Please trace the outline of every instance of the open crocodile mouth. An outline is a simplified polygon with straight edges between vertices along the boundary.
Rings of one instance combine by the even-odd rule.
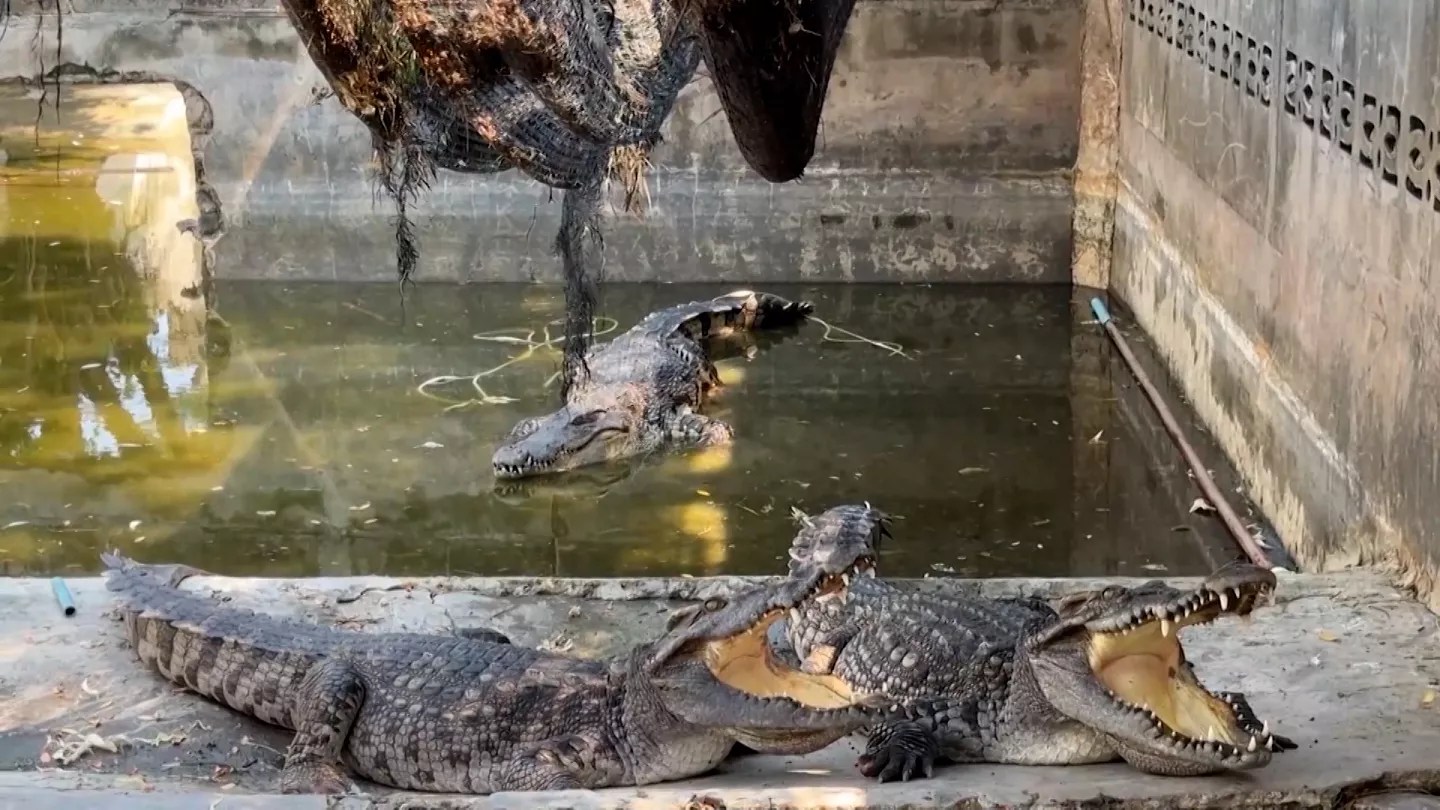
[[[1223,615],[1248,615],[1258,598],[1271,592],[1269,585],[1251,585],[1213,590],[1202,587],[1185,598],[1167,605],[1148,608],[1126,620],[1108,622],[1104,629],[1089,628],[1088,657],[1092,671],[1116,703],[1148,720],[1156,731],[1169,737],[1174,743],[1224,758],[1241,758],[1262,748],[1272,751],[1285,747],[1284,738],[1275,738],[1243,702],[1227,694],[1217,695],[1201,684],[1186,661],[1179,638],[1180,628],[1209,624]]]
[[[761,698],[787,698],[807,707],[817,709],[837,709],[860,705],[870,696],[854,690],[840,678],[826,674],[811,674],[790,666],[777,657],[770,646],[768,635],[771,626],[793,609],[775,608],[762,615],[759,620],[740,634],[707,642],[703,649],[703,659],[715,678],[733,689]],[[874,576],[875,559],[867,556],[859,559],[843,572],[822,577],[805,599],[844,598],[851,582],[858,576]]]

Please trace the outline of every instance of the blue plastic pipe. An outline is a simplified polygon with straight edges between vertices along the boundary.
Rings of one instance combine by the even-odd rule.
[[[53,577],[51,580],[52,590],[56,598],[63,610],[65,616],[73,616],[76,612],[76,607],[72,596],[65,581],[59,577]]]

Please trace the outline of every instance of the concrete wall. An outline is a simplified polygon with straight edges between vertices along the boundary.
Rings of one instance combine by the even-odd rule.
[[[651,205],[646,222],[617,213],[608,225],[611,280],[756,280],[773,279],[1065,281],[1069,279],[1072,197],[1069,175],[1076,153],[1084,0],[860,0],[832,80],[819,151],[806,180],[778,187],[759,180],[741,161],[708,80],[701,78],[681,94],[650,176]],[[215,108],[215,131],[207,152],[207,172],[224,205],[231,230],[218,246],[218,274],[227,278],[393,279],[394,251],[389,204],[376,205],[364,169],[369,160],[369,134],[331,99],[312,104],[312,89],[324,85],[276,3],[254,0],[77,0],[64,18],[60,60],[122,70],[149,71],[191,82]],[[560,208],[547,189],[514,174],[476,178],[445,173],[424,202],[421,280],[554,280],[558,264],[550,252]],[[34,41],[36,0],[18,0],[10,33],[0,40],[0,75],[30,75],[57,62],[54,12],[48,12]]]
[[[1329,568],[1360,562],[1392,563],[1437,604],[1433,575],[1440,562],[1440,444],[1440,37],[1440,3],[1435,0],[1278,0],[1274,2],[1129,0],[1125,7],[1120,129],[1120,180],[1111,284],[1165,351],[1167,361],[1302,565]]]

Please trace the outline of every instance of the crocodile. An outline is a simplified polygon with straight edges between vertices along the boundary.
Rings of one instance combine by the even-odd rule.
[[[144,564],[105,552],[107,589],[116,592],[125,633],[139,660],[172,683],[247,715],[294,732],[280,777],[283,793],[347,792],[356,776],[381,785],[410,790],[484,794],[502,790],[583,789],[656,783],[706,773],[737,746],[764,753],[801,754],[817,750],[876,720],[914,714],[913,704],[856,693],[831,676],[811,676],[761,655],[770,626],[803,599],[843,591],[855,561],[831,559],[787,580],[751,588],[732,599],[714,599],[672,612],[663,635],[605,660],[578,658],[517,645],[499,631],[480,627],[450,634],[384,633],[349,630],[227,606],[179,584],[198,569]]]
[[[777,654],[795,656],[802,672],[835,675],[855,690],[901,698],[915,693],[949,698],[953,705],[932,715],[878,723],[862,731],[867,746],[857,763],[862,774],[885,781],[933,775],[934,763],[1086,764],[1122,760],[1149,774],[1187,776],[1260,768],[1297,744],[1261,723],[1242,692],[1211,691],[1201,683],[1180,642],[1181,628],[1208,624],[1225,615],[1245,617],[1273,593],[1277,580],[1270,570],[1238,561],[1219,568],[1194,589],[1182,590],[1155,579],[1133,587],[1112,586],[1063,596],[1054,606],[1038,598],[985,599],[907,590],[876,577],[876,566],[868,562],[843,591],[809,599],[776,628]],[[804,526],[790,548],[790,573],[796,576],[827,559],[873,560],[882,537],[889,537],[890,517],[868,505],[849,504],[810,517],[797,513]]]
[[[696,448],[730,443],[734,434],[731,425],[698,412],[722,384],[714,363],[721,339],[737,335],[752,336],[755,330],[792,328],[805,320],[813,310],[811,302],[792,302],[768,293],[737,291],[713,299],[682,304],[651,313],[619,337],[586,353],[587,374],[567,391],[562,406],[550,414],[521,419],[493,452],[492,471],[497,481],[557,473],[600,462],[640,456],[667,446]]]

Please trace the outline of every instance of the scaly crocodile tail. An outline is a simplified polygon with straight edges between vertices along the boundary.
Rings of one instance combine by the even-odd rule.
[[[739,332],[783,328],[801,323],[814,311],[813,303],[806,301],[793,302],[770,293],[742,290],[726,294],[707,301],[683,304],[653,313],[640,322],[636,328],[667,334],[681,331],[696,341],[722,337]]]
[[[250,610],[226,606],[204,596],[179,589],[175,584],[196,569],[144,565],[116,553],[102,553],[108,589],[119,594],[126,633],[141,662],[154,668],[168,680],[229,707],[275,725],[293,729],[291,717],[292,698],[309,668],[345,637],[341,632],[304,622],[256,613]]]

